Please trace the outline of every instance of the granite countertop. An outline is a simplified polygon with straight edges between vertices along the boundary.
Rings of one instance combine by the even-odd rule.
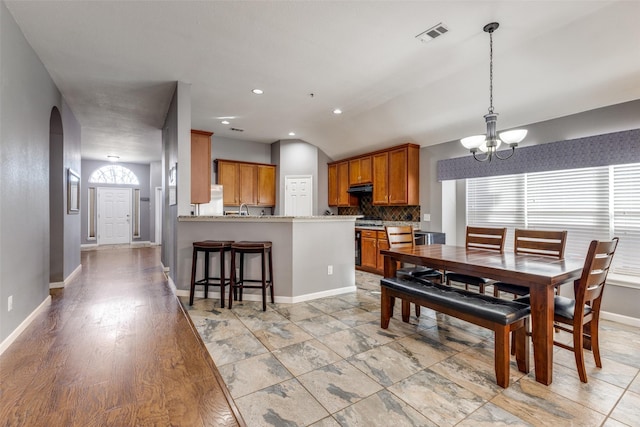
[[[178,221],[181,222],[262,222],[266,223],[271,222],[305,222],[303,221],[312,222],[350,221],[354,221],[358,218],[357,216],[341,215],[302,216],[291,216],[269,215],[260,216],[256,215],[235,215],[213,216],[207,216],[203,215],[197,216],[185,215],[183,216],[178,216]]]

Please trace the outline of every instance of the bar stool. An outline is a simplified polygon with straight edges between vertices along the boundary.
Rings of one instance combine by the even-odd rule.
[[[231,283],[230,281],[231,290],[229,294],[229,309],[232,309],[232,301],[237,298],[237,300],[242,301],[242,294],[243,288],[253,288],[262,289],[262,295],[263,311],[266,311],[266,291],[268,286],[270,289],[271,303],[274,303],[273,273],[272,256],[272,242],[268,241],[242,241],[231,244]],[[244,273],[245,262],[243,256],[248,253],[261,253],[261,279],[246,279]],[[239,254],[239,279],[236,278],[236,254]],[[266,257],[268,254],[268,260],[269,278],[266,277]],[[250,282],[261,283],[258,285],[248,285],[244,282]]]
[[[190,294],[189,305],[193,305],[195,286],[200,285],[204,286],[204,297],[208,299],[208,286],[220,286],[221,296],[221,307],[224,308],[225,302],[225,286],[231,282],[225,276],[225,254],[231,250],[232,241],[221,241],[207,240],[193,243],[193,252]],[[210,277],[209,266],[210,255],[218,252],[220,263],[220,277]],[[198,253],[205,252],[203,278],[200,280],[196,280],[196,268]]]

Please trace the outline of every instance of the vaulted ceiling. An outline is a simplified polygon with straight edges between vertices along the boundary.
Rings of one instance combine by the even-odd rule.
[[[481,28],[493,20],[501,23],[494,35],[494,103],[500,130],[640,98],[640,1],[112,1],[6,1],[7,7],[54,80],[82,127],[82,157],[105,160],[107,154],[116,153],[126,162],[147,162],[160,159],[159,133],[177,80],[191,84],[192,128],[214,131],[214,136],[268,143],[283,139],[298,138],[316,145],[334,159],[408,141],[426,146],[484,132],[484,119],[489,103],[489,36]],[[449,31],[428,43],[420,42],[415,36],[441,22]],[[254,87],[265,91],[261,96],[251,93]],[[331,113],[336,107],[344,112],[340,115]]]

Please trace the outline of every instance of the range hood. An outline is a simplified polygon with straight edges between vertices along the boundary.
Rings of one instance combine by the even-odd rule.
[[[361,184],[357,185],[354,185],[350,187],[347,191],[348,193],[357,195],[360,194],[368,193],[372,193],[373,189],[373,185],[371,184]]]

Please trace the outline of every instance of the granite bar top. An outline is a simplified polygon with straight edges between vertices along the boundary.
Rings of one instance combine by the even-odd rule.
[[[262,223],[279,222],[328,222],[351,221],[355,222],[358,216],[342,215],[302,216],[290,216],[268,215],[261,216],[255,215],[235,215],[213,216],[178,216],[178,222],[258,222]]]

